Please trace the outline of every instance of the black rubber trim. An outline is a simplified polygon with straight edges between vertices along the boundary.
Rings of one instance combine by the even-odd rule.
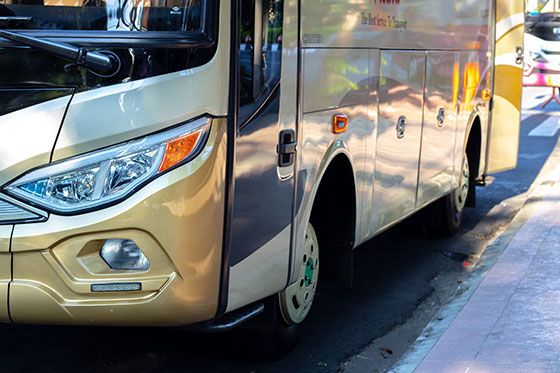
[[[302,5],[302,0],[298,0],[297,18],[297,81],[296,104],[295,130],[296,132],[296,144],[301,144],[302,137],[300,127],[300,117],[302,114],[302,83],[303,85],[302,56],[302,37],[301,33],[302,25],[301,21],[302,17],[301,13]],[[290,238],[289,255],[289,262],[286,283],[286,287],[290,285],[290,280],[292,275],[295,251],[297,250],[296,245],[296,218],[298,207],[298,186],[299,180],[298,173],[298,156],[297,151],[295,152],[293,166],[294,170],[293,175],[294,181],[292,203]]]
[[[222,248],[222,259],[220,277],[220,284],[218,296],[218,304],[216,314],[214,319],[216,320],[225,314],[227,309],[229,288],[229,275],[230,269],[229,262],[229,258],[231,246],[231,234],[233,214],[233,199],[235,186],[234,181],[233,170],[235,162],[235,149],[237,133],[237,128],[239,101],[238,91],[239,77],[239,40],[237,31],[240,18],[238,2],[235,0],[231,0],[230,55],[230,79],[227,127],[227,151],[225,185],[225,201]]]
[[[72,94],[67,104],[57,132],[53,146],[51,150],[51,153],[49,159],[49,163],[52,163],[56,147],[57,142],[58,144],[59,137],[62,131],[63,125],[65,121],[68,111],[72,103],[73,99],[75,95],[75,90],[73,90]]]
[[[182,33],[174,37],[170,35],[164,35],[145,37],[138,36],[136,37],[125,35],[107,35],[107,33],[97,32],[83,32],[79,35],[75,35],[71,33],[50,34],[46,35],[42,33],[20,31],[21,34],[45,39],[62,42],[83,47],[96,48],[163,48],[167,49],[176,48],[209,48],[215,45],[216,41],[203,32],[189,33]],[[0,48],[11,47],[19,47],[26,48],[14,42],[4,39],[0,39]]]
[[[10,322],[14,323],[11,313],[10,301],[11,297],[11,287],[14,280],[14,254],[12,248],[13,240],[13,236],[15,228],[15,225],[13,225],[11,230],[9,243],[10,263],[10,282],[8,283],[7,300],[7,308],[8,316],[10,320]]]
[[[1,86],[0,89],[0,101],[3,103],[0,106],[0,116],[1,116],[49,101],[67,96],[72,96],[74,93],[74,88],[32,87],[27,88],[22,86],[16,87]]]
[[[40,217],[35,218],[12,220],[0,221],[0,226],[6,225],[25,224],[44,222],[48,220],[48,217],[38,216]],[[25,210],[23,207],[21,208]],[[17,206],[20,207],[22,206]]]
[[[248,119],[246,119],[243,123],[239,125],[239,131],[240,131],[244,128],[255,118],[263,111],[265,110],[271,101],[276,98],[276,96],[275,98],[277,92],[280,88],[280,81],[278,81],[274,86],[268,95],[261,103],[255,112],[250,115]]]

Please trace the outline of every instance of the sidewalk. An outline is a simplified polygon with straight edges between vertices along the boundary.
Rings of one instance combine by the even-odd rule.
[[[551,178],[537,187],[524,209],[531,209],[532,215],[515,235],[497,262],[487,274],[468,302],[415,371],[419,373],[456,372],[560,372],[560,167],[549,173]]]

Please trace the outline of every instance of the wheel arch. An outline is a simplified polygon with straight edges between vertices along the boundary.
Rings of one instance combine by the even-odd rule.
[[[470,180],[469,185],[469,191],[466,202],[467,207],[476,207],[476,200],[475,189],[476,179],[481,175],[482,153],[482,122],[478,110],[475,109],[471,115],[467,129],[463,143],[463,154],[466,154],[469,161]]]
[[[352,253],[356,235],[357,223],[358,199],[356,185],[356,177],[350,154],[344,146],[329,152],[320,166],[314,183],[315,187],[309,203],[310,209],[309,220],[317,233],[320,250],[321,273],[320,278],[324,281],[351,286],[353,270]]]

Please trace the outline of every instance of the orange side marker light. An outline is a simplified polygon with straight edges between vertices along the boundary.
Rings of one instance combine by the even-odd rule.
[[[165,171],[183,160],[189,156],[195,147],[198,142],[201,132],[200,130],[195,132],[188,134],[175,140],[169,142],[166,146],[166,150],[163,159],[159,168],[159,172]]]
[[[337,115],[333,115],[332,126],[332,133],[337,134],[343,133],[343,132],[347,131],[348,127],[348,116],[344,114],[335,114]]]
[[[487,89],[484,89],[482,92],[482,97],[483,101],[489,101],[491,99],[492,95],[492,94],[491,90]]]

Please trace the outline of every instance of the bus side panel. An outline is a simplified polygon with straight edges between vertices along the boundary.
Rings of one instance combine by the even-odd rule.
[[[374,232],[384,228],[412,212],[416,207],[416,197],[422,128],[422,118],[424,91],[424,81],[426,52],[414,51],[381,51],[381,58],[379,92],[379,118],[375,164],[375,176],[372,221],[372,231]]]
[[[488,49],[490,1],[454,0],[456,1],[441,0],[372,1],[303,0],[302,5],[303,22],[302,22],[304,46],[313,47],[345,48],[349,47],[396,49],[454,49]]]
[[[366,154],[364,167],[365,193],[362,203],[362,215],[357,217],[361,220],[361,237],[356,237],[356,245],[366,241],[371,238],[372,232],[372,226],[371,222],[373,209],[374,185],[375,177],[375,155],[376,155],[378,115],[379,91],[378,93],[380,78],[380,62],[381,50],[372,50],[370,58],[370,77],[371,83],[369,95],[370,99],[369,103],[370,123],[367,132]]]
[[[496,173],[514,168],[517,164],[520,124],[522,90],[523,62],[522,58],[524,30],[524,2],[516,0],[497,0],[496,17],[496,38],[493,105],[487,159],[486,174]]]
[[[417,205],[421,206],[450,191],[454,170],[454,149],[456,130],[457,110],[460,88],[460,69],[459,54],[455,52],[428,52],[426,75],[426,85],[422,139],[420,170]]]
[[[374,88],[370,76],[370,60],[379,52],[360,49],[304,49],[303,83],[303,103],[304,111],[300,133],[300,141],[298,147],[298,188],[303,191],[296,202],[298,229],[296,248],[302,248],[303,233],[313,207],[314,197],[319,187],[323,174],[327,170],[332,159],[337,156],[347,157],[354,171],[354,180],[344,180],[355,184],[356,190],[356,237],[361,237],[360,230],[362,199],[371,197],[371,173],[368,177],[364,171],[367,144],[373,133],[375,124],[370,111]],[[333,133],[332,121],[335,114],[344,114],[348,116],[348,130],[338,134]],[[300,257],[300,253],[296,252],[295,258]]]

